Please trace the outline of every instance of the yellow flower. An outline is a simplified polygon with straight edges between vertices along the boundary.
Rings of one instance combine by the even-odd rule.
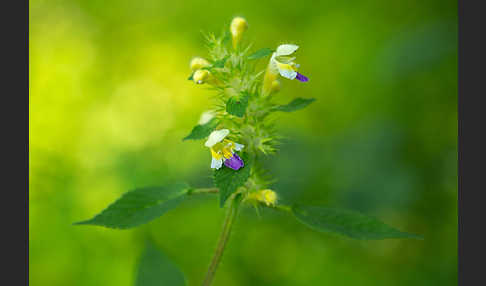
[[[232,35],[233,43],[233,47],[236,48],[237,46],[241,41],[243,33],[248,29],[248,24],[246,20],[244,18],[240,17],[235,17],[232,21],[230,26],[230,30]]]
[[[192,59],[190,63],[190,67],[192,71],[196,71],[200,69],[205,67],[209,67],[210,65],[210,63],[205,59],[200,57],[196,57]]]
[[[210,75],[210,73],[208,70],[204,70],[198,69],[200,70],[196,70],[193,75],[193,81],[197,84],[202,84],[207,80]]]
[[[248,195],[248,199],[250,199],[258,201],[267,205],[268,206],[275,206],[277,199],[277,193],[269,189],[265,189],[255,192],[251,193]]]
[[[197,84],[202,84],[207,83],[214,86],[221,86],[222,82],[217,79],[209,70],[205,69],[196,69],[192,76],[192,80]],[[201,66],[205,67],[206,66],[207,66],[204,61],[206,60],[202,59],[201,60],[203,61],[197,60],[193,63],[191,61],[191,68],[197,68]]]

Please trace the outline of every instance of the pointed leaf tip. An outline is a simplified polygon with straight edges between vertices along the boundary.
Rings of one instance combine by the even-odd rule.
[[[132,228],[151,221],[159,217],[168,211],[178,206],[180,202],[184,199],[189,187],[186,183],[177,183],[165,186],[140,188],[123,194],[120,198],[110,205],[100,213],[91,219],[74,223],[74,225],[96,225],[110,228],[123,229]]]
[[[208,122],[204,124],[199,124],[194,127],[189,135],[188,135],[182,139],[183,141],[188,140],[196,140],[203,139],[209,136],[211,132],[215,129],[219,123],[219,121],[217,118],[213,118]]]
[[[317,99],[313,98],[307,98],[309,99],[303,98],[296,98],[289,103],[285,105],[280,105],[274,108],[275,111],[290,112],[296,111],[304,108],[309,105]]]
[[[271,49],[267,48],[263,48],[259,50],[248,56],[249,61],[250,60],[253,60],[265,57],[273,53],[274,51]]]
[[[374,240],[398,238],[405,238],[424,239],[421,236],[400,231],[392,227],[387,225],[376,218],[367,216],[357,212],[346,210],[316,206],[295,205],[292,209],[295,216],[300,222],[315,230],[322,232],[331,232],[336,233],[356,239],[369,240]]]

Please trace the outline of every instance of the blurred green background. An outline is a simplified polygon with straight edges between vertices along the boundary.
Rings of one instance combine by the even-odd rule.
[[[211,186],[210,154],[201,141],[181,142],[210,104],[210,91],[187,80],[191,57],[206,55],[201,31],[221,32],[237,14],[246,17],[250,25],[245,40],[254,43],[254,50],[290,42],[301,46],[297,59],[302,73],[310,78],[309,83],[283,80],[283,88],[275,99],[283,104],[295,97],[316,97],[317,101],[302,111],[280,115],[278,127],[286,138],[277,156],[268,159],[267,166],[279,180],[273,187],[283,200],[354,209],[375,216],[402,230],[423,235],[425,240],[356,241],[335,235],[314,232],[287,215],[268,210],[259,218],[252,209],[245,209],[239,217],[215,281],[217,285],[457,285],[457,1],[308,1],[164,1],[30,0],[30,111],[29,279],[32,286],[98,285],[129,286],[135,281],[137,264],[147,238],[152,238],[158,247],[185,273],[188,285],[200,285],[217,241],[224,213],[215,195],[193,198],[154,222],[134,230],[115,230],[90,226],[71,226],[73,222],[92,217],[127,190],[174,181],[187,181],[196,186]]]

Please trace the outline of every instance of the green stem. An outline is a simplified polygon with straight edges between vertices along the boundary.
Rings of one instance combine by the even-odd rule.
[[[292,210],[293,209],[289,206],[283,205],[277,205],[273,207],[276,209],[278,209],[284,211],[291,212]]]
[[[226,215],[223,226],[223,229],[220,235],[217,247],[210,265],[203,283],[202,286],[207,286],[211,285],[213,279],[216,271],[229,238],[233,224],[237,215],[239,203],[235,198],[231,199],[230,206]]]

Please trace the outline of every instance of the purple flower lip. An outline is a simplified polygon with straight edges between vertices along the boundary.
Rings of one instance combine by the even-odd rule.
[[[308,80],[310,79],[305,76],[299,73],[298,72],[296,77],[299,81],[304,82],[305,82],[310,81]]]
[[[235,153],[233,153],[233,155],[230,159],[226,159],[224,162],[225,166],[226,166],[234,170],[238,170],[245,165],[242,159]]]

